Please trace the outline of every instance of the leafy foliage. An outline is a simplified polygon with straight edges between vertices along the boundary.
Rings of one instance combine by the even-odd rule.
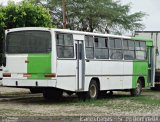
[[[120,1],[110,0],[65,0],[68,2],[66,3],[67,9],[67,22],[68,28],[76,30],[85,30],[92,31],[95,29],[99,30],[99,31],[103,32],[106,27],[111,31],[114,33],[121,33],[124,31],[128,31],[139,30],[144,28],[144,25],[140,23],[142,19],[146,14],[142,12],[138,12],[131,14],[130,13],[130,4],[122,5]],[[62,22],[63,24],[62,15],[62,0],[31,0],[35,2],[33,3],[41,4],[50,9],[53,14],[53,22],[58,28],[62,28]]]
[[[23,1],[23,2],[17,5],[12,2],[11,3],[10,2],[8,6],[4,7],[5,19],[5,24],[7,29],[11,28],[20,27],[36,26],[51,27],[51,17],[48,10],[40,5],[35,5],[29,2],[25,1]]]
[[[4,6],[0,5],[0,52],[2,52],[2,41],[4,37],[4,30],[7,29],[21,27],[35,27],[33,26],[40,27],[50,27],[52,26],[51,19],[52,21],[51,16],[48,9],[47,9],[41,5],[36,5],[32,3],[27,1],[24,1],[18,4],[13,3],[15,2],[8,2],[10,3],[6,6]]]

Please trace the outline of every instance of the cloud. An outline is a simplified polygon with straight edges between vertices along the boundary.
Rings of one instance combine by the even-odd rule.
[[[159,15],[160,9],[159,4],[160,6],[160,0],[119,0],[124,4],[126,4],[131,2],[132,3],[131,6],[132,4],[131,13],[132,13],[140,11],[144,12],[150,16],[148,16],[143,18],[143,22],[141,23],[144,23],[146,27],[145,31],[146,30],[153,31],[160,31],[160,19]]]

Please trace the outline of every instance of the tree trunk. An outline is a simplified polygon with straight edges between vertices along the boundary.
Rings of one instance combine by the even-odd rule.
[[[93,32],[94,28],[93,27],[92,19],[89,19],[89,32]]]

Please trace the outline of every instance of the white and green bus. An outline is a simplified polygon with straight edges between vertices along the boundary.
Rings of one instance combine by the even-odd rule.
[[[152,40],[148,39],[149,40],[122,36],[85,32],[76,31],[61,29],[55,29],[35,27],[28,27],[24,28],[18,28],[6,30],[5,51],[5,60],[3,78],[3,86],[18,87],[22,88],[39,89],[43,94],[44,98],[48,99],[60,97],[64,91],[68,93],[76,93],[80,97],[87,97],[93,99],[95,99],[101,95],[109,91],[120,91],[118,90],[130,91],[131,95],[136,96],[141,95],[141,89],[151,85],[151,66]]]

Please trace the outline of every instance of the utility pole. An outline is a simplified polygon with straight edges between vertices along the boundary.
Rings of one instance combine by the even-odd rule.
[[[66,0],[62,0],[62,4],[63,14],[63,29],[66,29]]]

